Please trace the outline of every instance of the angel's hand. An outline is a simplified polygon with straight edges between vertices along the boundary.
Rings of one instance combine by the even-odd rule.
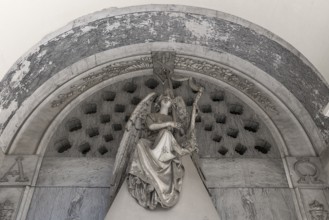
[[[182,126],[182,124],[177,122],[168,122],[168,127],[170,127],[180,129]]]

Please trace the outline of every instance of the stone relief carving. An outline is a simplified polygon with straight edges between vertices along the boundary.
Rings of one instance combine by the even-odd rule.
[[[320,171],[316,165],[317,164],[312,163],[309,158],[301,158],[296,161],[294,165],[294,169],[299,178],[297,181],[297,183],[302,184],[321,184],[324,182],[323,181],[319,179],[320,173]]]
[[[83,78],[83,82],[70,86],[70,91],[58,95],[56,100],[51,101],[51,107],[57,107],[65,102],[71,97],[82,93],[90,88],[95,85],[110,78],[129,72],[152,68],[153,65],[150,57],[143,57],[138,59],[113,63],[103,68],[99,71],[90,73],[89,75]]]
[[[207,62],[208,61],[197,60],[185,57],[177,56],[175,62],[175,68],[183,70],[191,71],[201,73],[207,75],[225,82],[235,87],[244,92],[266,109],[277,112],[275,105],[263,92],[259,90],[255,84],[241,77],[236,74],[231,70],[227,68]]]
[[[180,78],[174,77],[171,70],[173,63],[171,59],[168,59],[168,53],[160,53],[153,57],[158,64],[160,71],[154,74],[162,76],[167,88],[163,94],[157,97],[155,93],[150,94],[137,106],[129,120],[117,154],[113,172],[112,195],[114,197],[117,190],[126,178],[129,193],[139,204],[145,208],[153,210],[159,206],[163,208],[169,208],[174,206],[178,202],[184,175],[184,169],[181,158],[186,155],[193,155],[198,151],[195,134],[195,119],[197,115],[197,103],[201,96],[204,89],[195,85],[191,78]],[[197,94],[193,103],[191,115],[187,110],[184,100],[181,96],[175,96],[172,84],[172,80],[186,81],[189,80],[190,86]],[[192,156],[196,165],[198,161]],[[155,112],[151,111],[156,108]],[[197,168],[199,172],[202,170]]]
[[[29,179],[25,174],[23,169],[23,165],[22,162],[24,158],[22,157],[17,157],[15,160],[14,164],[10,167],[8,171],[0,178],[0,182],[9,182],[8,176],[10,175],[13,177],[18,176],[15,180],[15,182],[28,182],[29,180]],[[14,169],[15,166],[17,166],[17,169]]]
[[[169,52],[164,52],[168,54],[161,57],[161,62],[153,62],[151,57],[143,57],[135,60],[125,61],[114,63],[101,69],[100,71],[90,73],[88,76],[83,78],[83,82],[71,86],[70,91],[61,94],[57,96],[57,99],[51,102],[51,107],[57,107],[61,105],[71,97],[80,94],[95,85],[103,81],[115,76],[133,71],[153,68],[155,73],[161,81],[165,80],[165,77],[160,70],[173,71],[174,68],[182,70],[192,71],[210,76],[223,81],[235,87],[244,92],[266,109],[277,112],[275,105],[261,90],[259,90],[255,84],[239,76],[229,69],[209,62],[175,55],[175,53]],[[170,62],[172,67],[168,69],[169,64],[162,65],[163,61]],[[157,55],[153,51],[152,56],[155,60]]]
[[[4,201],[6,202],[0,203],[0,219],[3,220],[12,220],[13,212],[14,214],[14,203],[10,202],[12,201],[6,200]]]
[[[324,205],[320,203],[316,200],[313,201],[313,202],[309,204],[309,208],[310,208],[309,212],[311,216],[312,220],[328,220],[329,218],[328,211],[324,209]]]

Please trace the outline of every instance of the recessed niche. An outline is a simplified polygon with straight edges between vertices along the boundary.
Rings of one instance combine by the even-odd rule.
[[[202,105],[201,104],[200,109],[203,113],[211,113],[212,112],[212,108],[211,105]]]
[[[259,123],[251,120],[248,120],[244,122],[244,129],[251,132],[255,132],[254,133],[258,131],[259,127]]]
[[[66,123],[66,126],[69,132],[71,132],[76,131],[81,129],[82,127],[81,121],[77,118],[73,118],[69,119]]]
[[[122,113],[125,112],[125,105],[117,104],[116,103],[114,110],[114,111],[118,113]]]
[[[90,128],[86,129],[86,134],[91,138],[99,135],[99,129],[95,127],[96,128]]]
[[[243,113],[243,106],[239,104],[232,104],[231,106],[230,104],[229,112],[234,115],[242,115]]]
[[[113,134],[105,134],[107,135],[103,135],[103,138],[105,142],[110,142],[110,141],[114,140],[114,139],[112,135]]]
[[[213,127],[212,124],[206,124],[204,128],[205,131],[212,131]]]
[[[126,115],[125,118],[125,122],[128,122],[130,118],[130,115]]]
[[[79,151],[84,155],[86,155],[91,149],[91,148],[88,142],[86,142],[82,144],[79,146]]]
[[[188,98],[187,98],[185,102],[186,104],[186,106],[192,106],[194,101],[194,99],[190,97]]]
[[[67,139],[63,139],[58,141],[55,143],[55,150],[56,148],[58,153],[62,153],[68,150],[72,147],[70,143]]]
[[[106,154],[108,151],[106,147],[104,146],[100,146],[102,147],[98,148],[98,152],[102,155]]]
[[[124,85],[123,90],[127,92],[128,93],[134,93],[136,91],[137,87],[137,86],[136,84],[132,82],[129,82]]]
[[[220,142],[222,140],[222,136],[216,134],[216,135],[213,136],[212,140],[216,142]]]
[[[247,150],[247,147],[239,143],[239,144],[236,145],[235,150],[238,154],[243,155],[244,155]]]
[[[212,94],[211,97],[211,98],[213,102],[220,102],[224,100],[224,92],[218,91],[217,92]]]
[[[225,156],[227,154],[228,150],[226,147],[222,146],[221,146],[218,151],[218,153],[222,155],[223,156]]]
[[[122,129],[122,125],[120,124],[112,124],[112,129],[115,131],[121,131]]]
[[[182,86],[182,82],[176,81],[172,81],[173,90],[174,89],[176,89]]]
[[[114,101],[115,97],[116,97],[116,93],[111,91],[104,91],[102,94],[102,99],[105,101]]]
[[[84,114],[95,114],[97,111],[97,105],[94,103],[87,103],[89,104],[85,104],[83,107]]]
[[[111,120],[111,116],[108,114],[104,114],[100,116],[100,122],[103,124],[109,123]]]
[[[141,99],[137,97],[133,97],[131,100],[131,104],[134,105],[138,105],[141,100]]]
[[[153,90],[154,89],[159,85],[159,82],[156,80],[152,78],[150,79],[149,79],[145,82],[145,86],[148,87],[148,88]]]
[[[271,144],[264,140],[260,139],[259,138],[256,142],[255,147],[255,149],[264,154],[266,154],[270,151],[271,147]]]
[[[200,123],[202,121],[201,116],[200,117],[199,115],[195,117],[195,121],[196,123]]]
[[[216,123],[225,124],[226,122],[226,115],[222,114],[218,114],[214,117],[216,117]]]
[[[228,128],[227,133],[227,135],[233,138],[237,138],[239,131],[236,129],[232,128]]]

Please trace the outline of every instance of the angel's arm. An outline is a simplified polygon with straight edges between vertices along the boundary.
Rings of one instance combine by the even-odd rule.
[[[146,118],[148,128],[153,131],[155,130],[159,130],[167,127],[178,128],[182,127],[181,126],[181,124],[176,122],[171,121],[167,122],[159,123],[154,123],[154,120],[149,116],[148,115],[147,120]]]

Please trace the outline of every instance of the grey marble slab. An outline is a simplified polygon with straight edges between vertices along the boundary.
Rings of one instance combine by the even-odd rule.
[[[201,159],[202,168],[206,178],[206,183],[208,188],[227,187],[287,187],[288,184],[284,168],[281,159],[258,159],[250,158],[248,159]]]
[[[24,188],[22,187],[0,187],[0,219],[3,220],[12,220],[16,219],[17,213],[20,206],[22,194],[23,194]]]
[[[293,220],[297,219],[296,213],[291,191],[287,188],[248,188],[226,188],[224,189],[214,189],[210,190],[215,204],[222,220]]]
[[[69,186],[92,187],[109,187],[111,179],[114,159],[108,158],[70,158],[66,157],[62,158],[54,157],[45,157],[42,163],[37,182],[36,186]]]
[[[79,220],[103,220],[109,208],[109,188],[72,188],[54,187],[56,188],[48,187],[36,187],[27,217],[27,220]]]
[[[329,205],[328,203],[329,195],[327,190],[317,189],[307,189],[303,188],[305,189],[300,189],[301,198],[303,205],[304,211],[306,215],[308,220],[314,220],[314,218],[312,218],[312,209],[314,209],[314,207],[314,205],[318,207],[319,208],[315,208],[316,209],[322,209],[325,213],[329,211]],[[321,205],[323,207],[321,208],[320,207]],[[325,219],[327,218],[322,218]]]

